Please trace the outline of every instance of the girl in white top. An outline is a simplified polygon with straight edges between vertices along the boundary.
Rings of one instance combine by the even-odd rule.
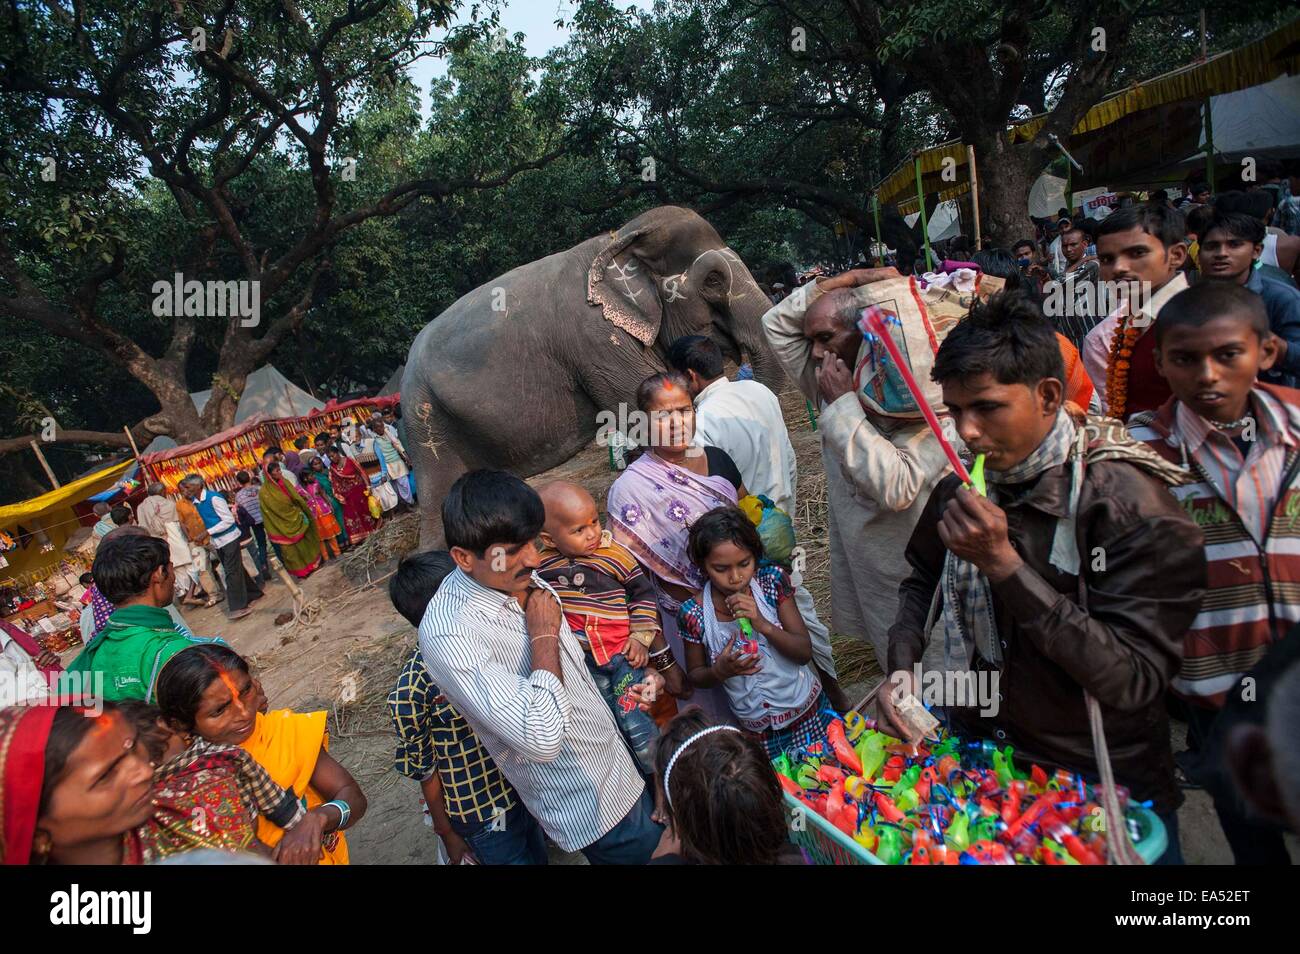
[[[701,594],[683,603],[678,616],[689,678],[697,688],[724,687],[733,715],[741,727],[759,736],[773,759],[790,748],[812,745],[824,738],[826,728],[834,717],[812,665],[811,639],[793,598],[794,590],[784,569],[774,565],[759,565],[764,552],[758,532],[744,512],[731,505],[705,512],[690,528],[688,554],[708,580]],[[746,619],[752,631],[747,636],[739,620]]]

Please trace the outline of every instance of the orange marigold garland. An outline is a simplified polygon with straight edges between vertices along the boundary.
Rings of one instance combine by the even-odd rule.
[[[1107,366],[1106,386],[1107,416],[1119,420],[1124,420],[1127,403],[1129,374],[1133,349],[1143,329],[1132,327],[1128,316],[1123,316],[1117,326],[1112,343],[1110,357]]]

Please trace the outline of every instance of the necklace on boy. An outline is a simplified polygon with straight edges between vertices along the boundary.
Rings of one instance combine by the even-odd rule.
[[[1209,422],[1217,431],[1231,431],[1243,428],[1253,420],[1253,415],[1248,413],[1235,421],[1223,423],[1210,420]]]

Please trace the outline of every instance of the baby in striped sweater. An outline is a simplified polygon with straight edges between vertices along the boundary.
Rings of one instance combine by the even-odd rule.
[[[662,634],[654,585],[630,551],[611,539],[609,532],[602,529],[596,504],[590,494],[577,484],[557,480],[539,489],[546,512],[541,539],[543,546],[538,574],[556,591],[569,626],[584,648],[586,662],[599,691],[603,695],[646,778],[654,776],[652,746],[659,733],[654,720],[637,706],[638,697],[645,698],[646,668],[653,658],[660,672],[676,666]]]

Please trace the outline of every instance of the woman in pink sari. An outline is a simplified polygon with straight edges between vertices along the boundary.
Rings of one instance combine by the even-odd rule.
[[[353,547],[377,529],[377,522],[370,514],[368,503],[370,483],[367,476],[355,460],[348,456],[337,444],[328,448],[329,468],[329,477],[335,498],[342,506],[344,517],[344,527]]]
[[[702,589],[705,579],[686,554],[689,527],[699,516],[719,506],[734,505],[747,494],[735,463],[722,449],[694,445],[694,406],[685,379],[673,372],[654,374],[639,385],[637,396],[638,411],[649,417],[649,446],[612,485],[606,501],[613,538],[628,548],[657,583],[662,626],[676,665],[663,673],[670,693],[697,703],[717,721],[732,722],[731,711],[723,690],[691,690],[687,680],[677,681],[685,657],[677,627],[677,613],[681,603]]]

